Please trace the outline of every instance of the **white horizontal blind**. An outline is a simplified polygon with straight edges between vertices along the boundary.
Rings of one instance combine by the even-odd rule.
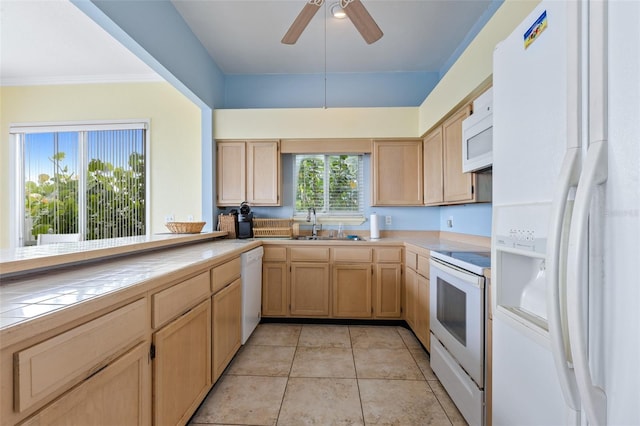
[[[295,155],[294,186],[295,214],[306,214],[309,208],[315,208],[318,214],[329,216],[361,216],[363,212],[364,199],[362,155],[331,155],[312,154],[310,155]]]

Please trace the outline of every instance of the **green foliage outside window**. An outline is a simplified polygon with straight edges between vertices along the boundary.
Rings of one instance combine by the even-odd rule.
[[[85,240],[120,237],[145,234],[145,173],[144,156],[135,152],[129,155],[127,167],[115,167],[111,164],[97,159],[93,159],[89,162],[86,180],[86,198],[87,210]],[[25,182],[25,214],[31,218],[32,227],[31,232],[34,237],[43,233],[78,233],[78,217],[79,213],[78,200],[78,177],[61,164],[65,157],[65,152],[60,152],[48,159],[54,163],[55,169],[54,175],[40,174],[37,182],[29,181]]]
[[[356,155],[299,155],[297,159],[296,191],[295,198],[295,211],[304,213],[309,208],[314,207],[318,212],[329,213],[357,213],[361,210],[360,199],[361,185],[359,181],[360,169],[360,158]]]

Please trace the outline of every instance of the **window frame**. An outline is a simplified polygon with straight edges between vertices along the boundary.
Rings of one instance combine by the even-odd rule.
[[[145,162],[145,236],[151,236],[151,202],[150,198],[151,190],[151,167],[150,163],[151,155],[151,138],[150,119],[124,119],[117,120],[74,121],[54,122],[11,123],[9,127],[10,139],[10,155],[13,160],[10,167],[10,199],[14,201],[14,207],[10,212],[10,248],[24,247],[24,231],[23,220],[25,212],[24,199],[24,170],[22,166],[23,154],[21,140],[24,134],[31,133],[80,132],[122,130],[144,130]],[[83,182],[87,180],[84,174],[88,165],[85,136],[81,134],[79,138],[78,164],[82,171],[80,178]],[[79,218],[79,228],[84,240],[84,227],[86,223],[86,218]],[[79,191],[79,203],[86,203],[84,191]]]
[[[317,218],[318,222],[332,224],[343,224],[356,225],[364,223],[365,219],[365,203],[366,205],[364,182],[365,163],[364,154],[360,153],[301,153],[297,154],[293,154],[293,202],[292,211],[294,221],[299,222],[306,222],[307,211],[296,211],[297,195],[298,171],[298,157],[307,157],[322,156],[324,161],[325,177],[324,186],[328,189],[329,165],[329,157],[346,155],[348,156],[357,157],[358,164],[359,194],[359,210],[350,213],[335,211],[325,211],[324,206],[316,211]],[[329,192],[325,190],[324,203],[328,202],[329,196]]]

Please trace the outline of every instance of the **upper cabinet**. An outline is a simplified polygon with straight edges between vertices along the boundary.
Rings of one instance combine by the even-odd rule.
[[[254,206],[280,206],[280,161],[279,142],[274,140],[268,141],[217,141],[217,206],[239,206],[244,200]]]
[[[471,105],[469,104],[456,111],[439,126],[432,130],[424,139],[424,204],[429,205],[456,204],[486,202],[491,201],[491,174],[462,173],[462,121],[471,114]]]
[[[422,140],[377,140],[373,141],[372,152],[371,180],[372,188],[372,206],[410,206],[423,205],[422,152]]]

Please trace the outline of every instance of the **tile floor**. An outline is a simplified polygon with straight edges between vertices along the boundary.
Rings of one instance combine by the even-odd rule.
[[[401,327],[328,325],[260,324],[246,344],[239,352],[190,421],[191,425],[466,425],[465,421],[431,370],[428,356],[411,331]]]

